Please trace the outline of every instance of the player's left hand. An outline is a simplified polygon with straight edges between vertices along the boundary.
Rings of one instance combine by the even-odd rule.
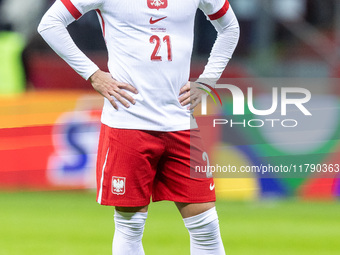
[[[202,87],[200,84],[193,82],[189,82],[181,88],[180,93],[179,101],[183,107],[184,106],[189,105],[187,109],[189,110],[193,110],[201,101],[202,95],[206,92],[202,91],[204,90],[198,89]]]

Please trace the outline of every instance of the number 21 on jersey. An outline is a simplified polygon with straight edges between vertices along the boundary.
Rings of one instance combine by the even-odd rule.
[[[163,46],[167,47],[167,59],[168,61],[172,61],[172,53],[170,36],[168,35],[164,36],[162,41],[161,38],[156,35],[152,35],[150,38],[150,42],[151,44],[155,44],[155,47],[151,56],[151,61],[163,61],[162,56],[160,56],[158,55],[159,51],[163,45],[164,43],[165,45]]]

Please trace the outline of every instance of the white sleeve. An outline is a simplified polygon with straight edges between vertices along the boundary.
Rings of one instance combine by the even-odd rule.
[[[42,19],[38,27],[38,31],[43,38],[58,55],[62,58],[80,75],[87,80],[95,72],[99,69],[75,44],[66,28],[68,25],[80,17],[82,15],[73,5],[73,13],[70,12],[70,6],[65,6],[64,1],[62,2],[58,0],[52,6],[45,14]],[[71,3],[70,1],[67,2]]]
[[[221,76],[230,59],[231,59],[234,51],[238,43],[239,38],[240,34],[239,25],[236,17],[231,7],[228,2],[227,10],[225,14],[223,14],[223,11],[212,15],[208,15],[211,21],[218,33],[216,40],[213,47],[207,64],[205,67],[204,71],[200,76],[198,80],[200,82],[206,83],[214,85]],[[223,16],[219,17],[221,13]],[[215,17],[218,19],[213,19]]]

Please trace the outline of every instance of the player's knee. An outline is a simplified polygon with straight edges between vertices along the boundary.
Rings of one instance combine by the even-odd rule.
[[[147,217],[147,213],[141,212],[120,212],[116,210],[115,213],[114,217],[115,225],[115,237],[116,235],[120,236],[126,240],[128,240],[132,242],[137,242],[141,241],[143,234],[145,223]]]
[[[225,255],[225,252],[219,229],[219,223],[217,213],[215,208],[211,209],[198,215],[184,219],[184,223],[188,230],[190,235],[190,249],[192,255],[205,255],[209,254],[220,255]]]
[[[184,223],[188,230],[193,241],[195,242],[211,244],[215,242],[219,242],[220,236],[219,223],[218,218],[215,207],[207,211],[198,215],[184,219]]]

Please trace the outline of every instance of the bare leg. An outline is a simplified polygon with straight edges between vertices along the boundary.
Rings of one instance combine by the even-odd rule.
[[[148,206],[136,207],[117,207],[116,205],[115,209],[120,212],[132,212],[130,213],[137,212],[144,212],[144,213],[148,211]]]
[[[175,203],[178,209],[182,216],[182,218],[186,218],[194,216],[202,213],[216,206],[214,202],[200,203],[181,203],[177,202]]]

